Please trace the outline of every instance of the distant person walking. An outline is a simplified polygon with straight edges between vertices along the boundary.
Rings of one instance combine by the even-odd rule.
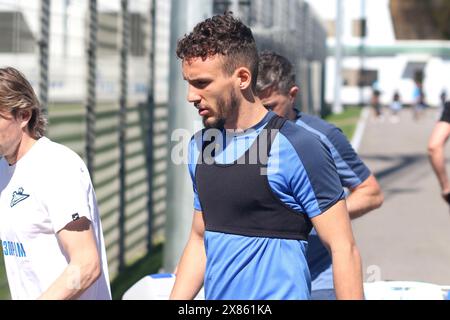
[[[450,185],[448,176],[446,168],[444,148],[447,141],[450,135],[450,102],[446,102],[445,104],[443,113],[441,118],[436,124],[429,140],[428,147],[429,160],[436,175],[441,188],[441,194],[443,198],[446,202],[450,204]]]
[[[413,110],[413,116],[415,120],[418,120],[423,114],[425,110],[428,106],[426,103],[426,98],[425,93],[423,87],[423,83],[418,81],[415,81],[415,87],[413,93],[413,99],[414,103]]]
[[[30,84],[18,70],[10,68],[0,68],[0,235],[9,286],[12,299],[73,299],[110,300],[111,296],[105,248],[95,194],[88,171],[84,163],[76,153],[65,147],[52,141],[45,137],[46,120],[42,113],[39,102]]]
[[[397,91],[395,91],[393,96],[392,101],[390,105],[391,115],[391,122],[395,123],[399,122],[399,118],[398,114],[401,110],[402,109],[402,105],[399,92]]]
[[[380,101],[381,92],[379,88],[378,82],[375,82],[372,86],[372,94],[370,102],[372,108],[376,119],[378,119],[382,120],[382,107]]]
[[[439,98],[440,100],[439,110],[440,109],[439,115],[439,119],[441,118],[445,109],[445,104],[447,100],[447,92],[445,88],[441,91]]]
[[[440,97],[440,104],[441,104],[440,106],[443,110],[445,105],[445,104],[447,100],[447,93],[445,89],[444,88],[441,92]]]

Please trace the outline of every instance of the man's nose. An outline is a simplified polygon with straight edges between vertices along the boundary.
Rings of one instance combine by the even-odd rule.
[[[200,102],[201,98],[200,96],[193,86],[189,86],[187,100],[191,103],[193,103]]]

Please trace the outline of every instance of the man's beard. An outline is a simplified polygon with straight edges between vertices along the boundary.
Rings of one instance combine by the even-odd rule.
[[[223,129],[227,119],[229,119],[238,108],[241,102],[241,98],[239,98],[234,89],[232,89],[228,101],[226,101],[224,97],[217,98],[217,110],[216,114],[211,117],[203,117],[203,124],[207,129],[212,128],[221,130]]]

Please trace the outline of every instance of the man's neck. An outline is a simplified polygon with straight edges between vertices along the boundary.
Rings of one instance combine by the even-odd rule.
[[[288,112],[287,118],[292,121],[295,121],[297,118],[297,112],[293,107],[291,110],[290,108],[289,114]]]
[[[19,143],[15,150],[12,154],[7,156],[5,154],[5,159],[8,163],[9,165],[13,165],[17,163],[32,147],[37,140],[31,137],[27,134],[23,134],[22,138]]]
[[[259,99],[255,99],[255,102],[243,101],[236,111],[235,117],[230,117],[225,125],[225,129],[242,131],[250,128],[254,126],[260,122],[264,118],[268,112]]]

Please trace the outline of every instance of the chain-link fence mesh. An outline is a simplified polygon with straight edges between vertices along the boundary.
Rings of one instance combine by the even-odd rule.
[[[165,175],[167,148],[167,86],[170,10],[170,2],[158,0],[106,0],[20,1],[0,0],[0,10],[2,33],[0,37],[0,60],[2,66],[8,65],[18,68],[29,78],[48,113],[49,122],[48,133],[49,138],[65,145],[77,152],[86,162],[91,173],[101,214],[111,278],[127,265],[146,254],[153,244],[162,241],[165,204]],[[9,298],[3,262],[0,271],[0,298]],[[162,85],[149,77],[156,75]]]
[[[251,26],[253,32],[260,50],[269,49],[285,56],[293,63],[296,69],[297,81],[301,88],[297,103],[297,107],[308,113],[320,114],[324,103],[323,81],[325,69],[325,61],[327,53],[326,42],[326,31],[320,20],[309,4],[302,0],[286,0],[282,1],[266,0],[214,0],[214,13],[221,13],[238,8],[238,14],[242,21]]]

